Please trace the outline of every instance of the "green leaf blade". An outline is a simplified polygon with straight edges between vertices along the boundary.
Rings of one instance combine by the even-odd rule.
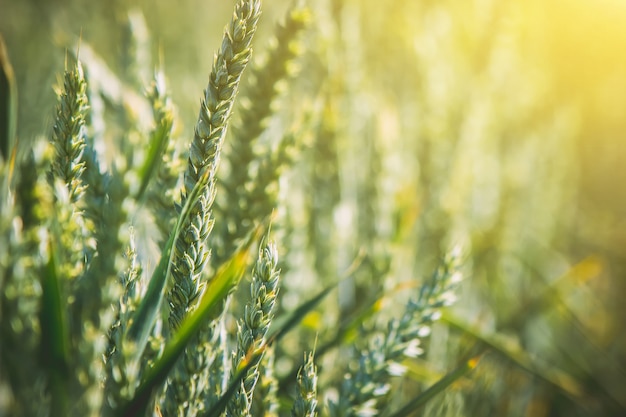
[[[159,263],[155,269],[149,283],[148,287],[127,334],[128,340],[138,346],[137,355],[139,355],[143,352],[143,348],[147,342],[149,334],[155,323],[160,309],[164,294],[165,287],[170,274],[171,265],[172,265],[173,246],[180,234],[184,224],[188,221],[191,211],[194,202],[208,183],[210,174],[209,170],[205,170],[186,201],[174,229],[171,233],[166,245],[162,253]]]
[[[61,294],[61,285],[57,271],[57,253],[52,241],[49,241],[49,258],[42,277],[42,302],[40,320],[42,329],[41,344],[42,360],[47,369],[51,394],[51,416],[66,416],[68,405],[67,382],[69,375],[69,346],[68,327]]]
[[[177,361],[181,357],[192,338],[206,321],[214,312],[216,308],[219,308],[232,289],[239,281],[249,262],[251,247],[253,243],[260,234],[261,227],[258,227],[255,233],[251,234],[236,253],[218,271],[208,285],[197,307],[182,323],[177,333],[173,336],[172,340],[166,347],[161,357],[147,373],[142,383],[138,388],[134,397],[125,407],[121,415],[126,416],[138,416],[143,415],[153,391],[162,385]]]
[[[463,363],[457,368],[443,377],[421,394],[406,404],[399,410],[391,415],[391,417],[404,417],[410,415],[437,395],[442,392],[459,379],[464,376],[476,367],[480,358],[481,357],[474,357]]]
[[[17,86],[14,72],[10,62],[4,41],[0,35],[0,155],[5,161],[9,161],[16,139],[17,111]]]

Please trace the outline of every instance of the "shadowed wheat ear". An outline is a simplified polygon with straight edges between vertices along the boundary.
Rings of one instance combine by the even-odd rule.
[[[147,91],[147,96],[151,103],[155,125],[151,133],[151,141],[155,150],[159,150],[162,152],[154,152],[158,160],[154,160],[152,171],[156,170],[146,192],[147,204],[154,215],[155,224],[161,233],[162,249],[170,232],[175,225],[176,215],[174,200],[177,189],[178,178],[183,166],[184,160],[178,155],[174,142],[171,137],[174,121],[174,106],[168,93],[164,73],[160,70],[156,70],[154,79]]]
[[[213,227],[211,213],[216,191],[215,183],[224,138],[242,73],[250,60],[252,41],[260,14],[260,0],[241,0],[236,4],[232,20],[225,30],[221,47],[215,57],[208,85],[205,90],[189,153],[188,164],[184,177],[182,200],[183,205],[202,175],[208,172],[208,182],[196,200],[189,202],[192,207],[188,222],[184,226],[173,248],[172,282],[167,295],[170,311],[168,321],[171,331],[175,332],[189,312],[193,310],[206,284],[201,279],[204,267],[207,263],[209,256],[206,240]],[[211,344],[213,323],[207,323],[207,327],[187,349],[185,357],[176,368],[168,384],[164,401],[164,410],[171,415],[186,414],[198,404],[198,394],[206,389],[206,378],[202,375],[212,361]]]
[[[124,337],[140,302],[142,295],[141,281],[140,279],[142,272],[141,266],[138,262],[135,242],[134,231],[130,229],[129,245],[124,256],[128,261],[128,269],[121,274],[120,279],[124,288],[119,303],[118,315],[109,333],[109,344],[105,359],[107,375],[105,389],[107,396],[105,406],[106,412],[110,412],[132,396],[139,381],[141,369],[137,362],[129,359],[135,356],[139,346],[133,343],[125,343]]]

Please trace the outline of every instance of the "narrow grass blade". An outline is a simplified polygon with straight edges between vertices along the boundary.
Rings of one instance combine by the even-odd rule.
[[[14,72],[9,60],[4,40],[0,35],[0,156],[6,161],[8,161],[13,150],[14,144],[16,137],[17,103],[17,90]]]
[[[556,388],[572,399],[581,398],[583,390],[581,386],[573,377],[561,370],[538,365],[520,346],[505,343],[497,334],[488,335],[448,313],[444,313],[441,320],[453,327],[473,337],[509,360],[517,366]]]
[[[165,349],[161,357],[147,373],[141,384],[138,388],[133,399],[128,403],[120,415],[127,416],[143,416],[151,396],[155,389],[161,387],[170,371],[183,353],[191,338],[197,333],[199,329],[213,313],[215,309],[221,306],[225,298],[240,279],[249,263],[250,251],[253,242],[257,241],[261,233],[262,228],[260,225],[247,239],[237,252],[220,268],[208,285],[197,308],[183,321],[179,329]]]
[[[383,307],[386,302],[393,300],[393,296],[411,288],[417,287],[417,283],[413,281],[398,284],[389,291],[385,293],[378,298],[374,299],[360,310],[350,319],[342,324],[337,334],[337,338],[336,342],[342,344],[350,344],[359,336],[359,331],[365,322],[377,314]]]
[[[68,403],[67,393],[68,365],[69,358],[68,349],[69,345],[68,336],[68,328],[64,311],[59,278],[57,271],[57,255],[52,240],[49,244],[49,258],[42,279],[42,301],[40,319],[42,335],[41,340],[41,350],[42,360],[48,371],[49,385],[51,392],[51,416],[66,416]]]
[[[279,324],[276,328],[269,331],[268,344],[270,344],[281,339],[294,327],[301,322],[303,318],[317,306],[328,294],[332,290],[337,286],[336,282],[321,291],[315,296],[301,305],[286,318],[282,320],[276,319]]]
[[[571,341],[561,337],[554,338],[554,348],[561,353],[563,358],[567,358],[576,368],[569,371],[577,375],[578,381],[587,381],[578,385],[595,386],[604,397],[606,402],[611,402],[621,413],[626,415],[626,401],[619,388],[610,382],[624,378],[625,372],[619,361],[610,351],[606,349],[589,334],[592,323],[585,323],[567,303],[567,294],[575,290],[578,291],[585,287],[583,284],[599,276],[603,268],[602,260],[594,256],[586,258],[574,265],[562,275],[553,281],[549,280],[532,262],[519,255],[520,261],[532,272],[531,277],[536,279],[532,284],[541,289],[524,304],[520,305],[514,313],[510,314],[509,319],[503,321],[498,325],[498,330],[503,330],[519,332],[532,317],[538,316],[552,310],[557,312],[562,321],[555,329],[566,328],[578,335],[574,343],[579,347],[574,351],[570,350]],[[587,292],[584,297],[589,297],[594,306],[594,313],[609,320],[611,315],[605,310],[601,302],[594,299],[593,293]],[[597,369],[602,369],[602,373],[590,372],[585,357],[574,358],[574,353],[586,351],[588,349],[594,352],[585,355],[592,358]]]
[[[387,299],[391,299],[392,295],[405,289],[410,286],[415,286],[415,283],[407,283],[398,285],[395,289],[383,295],[363,303],[360,309],[340,323],[336,332],[332,338],[316,349],[316,357],[320,358],[333,349],[341,345],[351,344],[358,335],[358,329],[368,320],[381,310],[383,305]],[[297,365],[279,381],[280,390],[284,390],[292,385],[297,375],[300,365]]]
[[[584,283],[599,275],[602,270],[602,266],[599,260],[594,258],[587,258],[573,266],[555,281],[551,283],[531,262],[521,257],[519,258],[529,270],[533,271],[534,275],[541,280],[537,284],[542,286],[541,290],[524,304],[520,306],[510,318],[500,325],[500,329],[508,328],[518,331],[522,328],[526,321],[558,306],[566,308],[568,313],[575,318],[575,314],[570,311],[560,294],[577,287],[578,288]],[[603,304],[597,303],[600,309]],[[603,314],[607,317],[611,316],[607,313]]]
[[[166,149],[170,138],[170,134],[173,122],[173,118],[171,113],[165,113],[162,120],[157,120],[157,125],[151,134],[149,148],[145,161],[138,171],[138,175],[140,180],[140,187],[137,194],[136,199],[140,201],[151,180],[154,176],[153,174],[157,171],[159,164]]]
[[[140,356],[155,322],[161,306],[165,286],[170,273],[173,253],[172,249],[181,232],[183,226],[188,220],[193,205],[204,188],[208,183],[210,174],[210,170],[205,170],[188,197],[182,210],[175,227],[171,234],[163,251],[159,263],[154,271],[145,294],[137,310],[127,334],[127,338],[131,343],[135,343],[137,347],[137,356]]]
[[[319,348],[316,354],[318,357],[322,356],[329,350],[342,344],[351,344],[358,335],[358,330],[363,324],[365,322],[376,314],[381,308],[383,302],[387,295],[383,295],[382,297],[376,299],[371,302],[366,304],[349,319],[341,323],[334,337],[328,342]]]
[[[327,296],[329,292],[335,288],[341,281],[350,277],[360,264],[363,258],[363,254],[361,252],[358,257],[353,262],[338,281],[328,286],[311,299],[303,304],[291,313],[287,318],[275,319],[274,323],[278,323],[270,330],[268,339],[270,344],[275,340],[279,340],[296,325],[301,322],[308,313]]]
[[[532,262],[526,262],[526,266],[534,271],[543,286],[542,291],[525,305],[520,307],[517,314],[511,315],[511,319],[506,322],[502,328],[513,329],[519,331],[531,317],[544,313],[548,310],[555,310],[560,317],[560,325],[554,330],[567,328],[577,335],[575,342],[578,346],[578,352],[589,350],[595,364],[599,365],[598,369],[603,369],[602,373],[589,372],[589,367],[583,364],[588,361],[583,357],[575,358],[570,347],[571,342],[565,337],[555,337],[554,347],[566,358],[570,358],[571,363],[576,364],[577,369],[570,371],[577,374],[579,379],[591,381],[597,386],[598,390],[606,396],[606,401],[612,402],[622,413],[626,413],[626,401],[619,387],[609,381],[623,379],[626,374],[620,363],[610,351],[601,346],[594,337],[589,335],[593,321],[585,323],[575,311],[571,309],[567,301],[567,293],[584,288],[581,284],[599,276],[603,267],[601,260],[594,257],[589,257],[574,265],[554,282],[550,282],[540,271],[533,267]],[[589,292],[584,295],[594,306],[594,314],[609,320],[611,316],[605,309],[601,302],[594,300],[593,293]]]
[[[337,330],[330,340],[327,341],[321,346],[316,349],[316,357],[321,358],[328,352],[342,344],[350,344],[352,340],[356,337],[358,327],[364,322],[375,314],[379,310],[386,295],[367,303],[363,303],[363,307],[352,316],[340,323]],[[279,380],[279,388],[282,391],[293,385],[295,379],[300,368],[299,364],[292,368],[292,370]]]
[[[435,396],[443,391],[453,383],[473,369],[477,366],[480,357],[475,357],[460,365],[459,367],[445,376],[421,394],[406,404],[399,410],[391,415],[391,417],[404,417],[410,415],[424,405]]]

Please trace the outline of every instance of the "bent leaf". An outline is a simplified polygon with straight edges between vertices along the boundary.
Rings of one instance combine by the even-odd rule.
[[[140,186],[136,198],[140,202],[150,182],[158,168],[170,139],[170,135],[173,124],[173,114],[164,105],[163,107],[155,111],[155,119],[156,125],[151,132],[148,152],[145,160],[139,169],[138,174],[140,181]],[[164,90],[164,85],[159,87]],[[153,100],[158,100],[158,97]]]
[[[205,170],[187,198],[177,221],[176,225],[169,238],[161,256],[159,263],[155,269],[149,283],[146,293],[138,307],[127,334],[127,338],[130,343],[134,343],[137,347],[136,352],[136,358],[140,357],[147,342],[148,337],[156,321],[157,315],[160,309],[163,297],[164,289],[171,272],[172,259],[173,253],[172,249],[180,234],[184,224],[188,222],[191,210],[201,192],[208,183],[210,176],[210,170]]]
[[[555,387],[569,397],[574,399],[582,397],[583,389],[576,379],[563,371],[556,368],[550,368],[536,364],[529,354],[516,344],[512,343],[507,343],[504,339],[500,338],[498,333],[488,335],[448,313],[444,313],[441,320],[453,327],[473,337],[522,369]]]
[[[144,379],[138,388],[133,399],[126,405],[121,415],[126,416],[141,416],[145,414],[146,408],[155,389],[162,386],[170,371],[183,353],[189,342],[215,310],[223,305],[223,301],[232,289],[239,281],[249,262],[251,245],[261,236],[262,226],[258,226],[248,237],[237,252],[223,265],[219,269],[208,285],[196,309],[187,316],[170,342],[165,348],[162,356],[157,360],[152,368],[148,370]]]
[[[311,299],[304,303],[296,309],[286,318],[281,321],[279,318],[278,322],[281,323],[274,330],[270,330],[268,338],[268,344],[270,344],[281,339],[307,315],[311,311],[327,296],[329,292],[337,286],[337,283],[334,283],[324,289]]]

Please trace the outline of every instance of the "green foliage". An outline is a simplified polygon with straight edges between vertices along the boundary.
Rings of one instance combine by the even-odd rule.
[[[194,3],[193,13],[186,14],[184,5],[156,5],[148,12],[115,3],[101,21],[127,16],[104,42],[95,25],[85,24],[84,37],[65,53],[65,71],[56,88],[56,109],[29,108],[33,91],[19,98],[33,123],[15,128],[16,88],[27,72],[16,54],[15,78],[4,47],[0,52],[0,67],[9,84],[1,86],[0,190],[0,416],[315,416],[622,415],[626,411],[624,365],[618,326],[602,289],[617,284],[600,280],[608,270],[603,257],[579,258],[591,252],[576,231],[577,135],[585,128],[577,102],[558,96],[556,76],[527,55],[520,26],[533,13],[511,1],[428,2],[331,0],[293,1],[285,11],[278,2],[241,1]],[[211,67],[196,119],[188,103],[197,104],[198,63]],[[48,137],[34,137],[30,129],[51,119]],[[215,24],[227,7],[231,17],[219,39]],[[65,10],[49,8],[59,21],[79,8],[75,1]],[[215,55],[195,53],[217,44]],[[31,2],[25,0],[14,12],[27,10]],[[158,65],[151,59],[158,45]]]
[[[10,156],[9,152],[14,146],[13,142],[16,136],[17,99],[16,82],[12,67],[9,59],[4,40],[0,35],[0,124],[3,128],[0,132],[0,153],[5,160],[8,160]]]

